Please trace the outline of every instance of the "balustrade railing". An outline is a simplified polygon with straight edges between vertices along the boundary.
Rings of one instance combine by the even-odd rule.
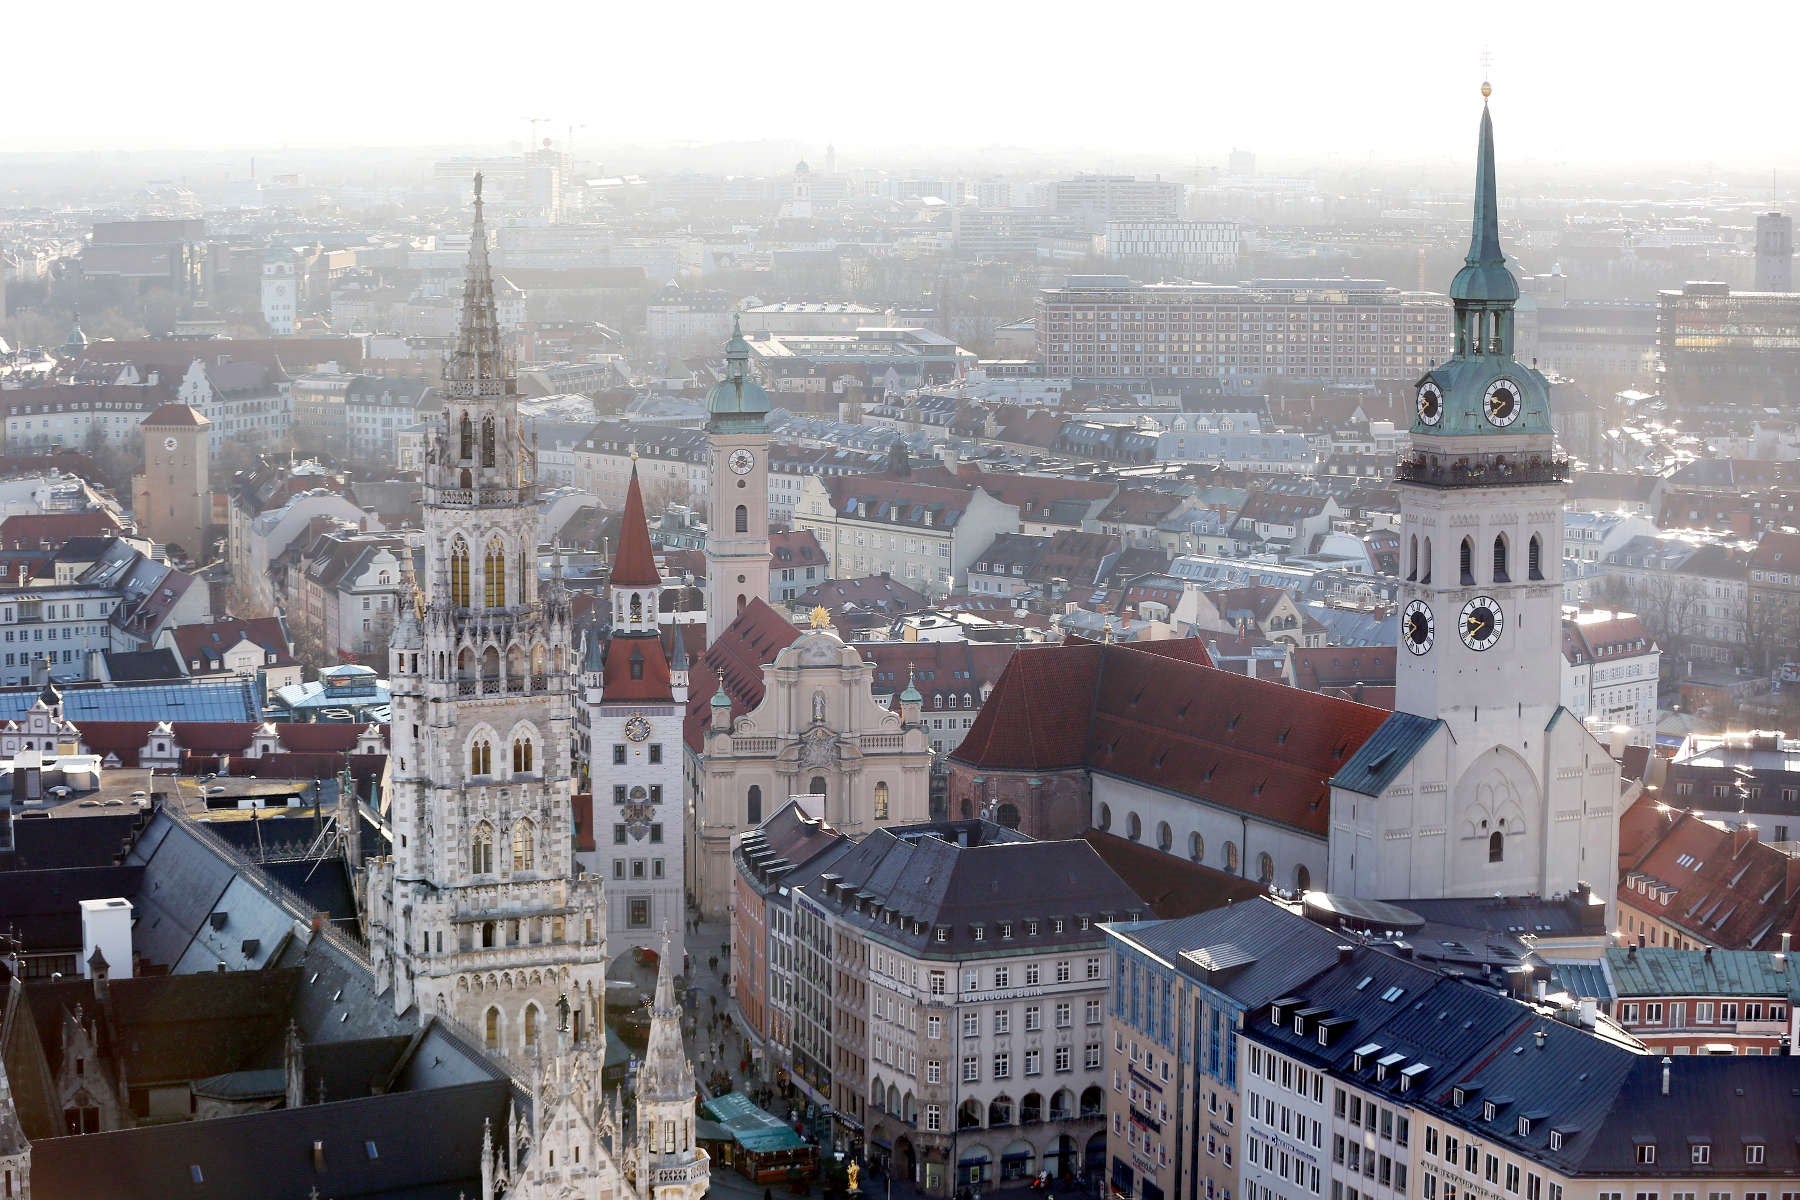
[[[1432,456],[1416,455],[1398,461],[1394,477],[1399,481],[1445,486],[1475,484],[1514,485],[1564,483],[1569,480],[1569,462],[1565,459],[1534,457],[1520,461],[1473,462],[1462,459],[1447,461]]]

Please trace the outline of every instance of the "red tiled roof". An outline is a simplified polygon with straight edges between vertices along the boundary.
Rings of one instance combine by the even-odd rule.
[[[731,702],[733,719],[760,704],[764,691],[762,667],[773,661],[777,653],[797,639],[801,631],[759,597],[750,599],[745,608],[691,667],[688,711],[685,720],[685,736],[690,747],[697,751],[703,746],[704,733],[710,723],[710,707],[713,696],[722,686]]]
[[[213,668],[225,653],[245,640],[276,654],[276,665],[285,665],[293,662],[288,641],[279,618],[271,617],[244,619],[228,617],[211,623],[180,626],[170,630],[178,654],[184,663],[191,664],[197,659],[207,668]]]
[[[825,565],[826,557],[814,533],[809,530],[771,530],[769,536],[771,560],[776,566],[805,566],[810,564]]]
[[[184,373],[196,358],[210,365],[251,361],[272,367],[278,364],[290,372],[296,369],[308,370],[327,362],[336,362],[341,371],[356,371],[363,362],[362,339],[355,337],[297,337],[261,339],[223,339],[208,341],[114,340],[91,342],[82,352],[76,362],[130,363],[142,368],[155,367],[167,372]]]
[[[610,587],[647,588],[660,586],[661,578],[655,564],[636,467],[634,462],[620,526],[619,544],[609,577]]]
[[[71,513],[19,514],[0,520],[0,544],[9,549],[37,549],[47,541],[53,548],[73,538],[117,535],[123,529],[110,510],[101,508]]]
[[[1735,828],[1660,804],[1651,796],[1641,797],[1620,819],[1618,902],[1683,931],[1702,944],[1728,949],[1774,949],[1782,932],[1800,932],[1800,861],[1759,841],[1754,825]]]
[[[591,793],[577,793],[572,796],[572,810],[575,827],[575,848],[577,852],[592,852],[596,850],[593,825],[593,797]]]
[[[1326,646],[1293,650],[1292,654],[1297,686],[1309,692],[1365,686],[1392,687],[1397,677],[1397,648],[1392,646],[1358,647]]]
[[[1089,828],[1081,835],[1095,850],[1102,860],[1143,899],[1157,919],[1175,919],[1263,895],[1267,889],[1254,881],[1198,863],[1184,862],[1150,845]]]
[[[614,634],[606,643],[602,692],[607,701],[669,701],[672,696],[670,667],[661,637]]]
[[[1329,779],[1389,714],[1374,708],[1212,668],[1197,638],[1106,646],[1074,642],[1059,648],[1028,648],[1017,654],[952,759],[979,769],[1045,770],[1083,767],[1252,811],[1267,819],[1321,835],[1327,830]]]

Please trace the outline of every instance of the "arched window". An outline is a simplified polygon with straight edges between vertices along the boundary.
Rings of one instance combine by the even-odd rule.
[[[1238,848],[1234,842],[1228,841],[1225,845],[1225,868],[1228,872],[1235,873],[1239,870],[1239,861]]]
[[[1191,861],[1198,863],[1203,862],[1204,852],[1204,839],[1199,832],[1191,832],[1189,839],[1189,856]]]
[[[477,825],[471,840],[470,870],[472,874],[490,874],[493,869],[493,831],[491,826],[485,821]]]
[[[874,790],[874,820],[887,820],[889,816],[890,793],[888,784],[884,781],[877,781]]]
[[[633,592],[630,598],[629,605],[629,622],[634,625],[641,624],[643,617],[643,603],[641,593]]]
[[[1419,583],[1430,584],[1432,576],[1432,539],[1428,536],[1422,540],[1421,550],[1422,556],[1421,570]]]
[[[468,544],[459,536],[452,540],[450,560],[450,590],[453,605],[466,608],[470,606],[470,556]]]
[[[512,834],[512,866],[514,871],[528,871],[534,869],[535,857],[535,826],[529,819],[522,819],[514,824]]]
[[[460,418],[459,433],[460,459],[464,461],[472,459],[473,455],[473,426],[469,414],[465,411]]]
[[[944,697],[942,693],[934,693],[933,706],[936,709],[942,709],[944,706]]]
[[[495,420],[491,415],[484,418],[482,429],[482,467],[495,467],[496,455]]]
[[[1533,580],[1542,580],[1542,547],[1539,535],[1534,533],[1530,538],[1528,544],[1528,579]]]
[[[1273,883],[1274,875],[1274,863],[1271,854],[1264,852],[1259,855],[1258,864],[1258,882],[1266,886]]]
[[[1508,567],[1508,544],[1504,534],[1500,534],[1495,537],[1493,548],[1493,582],[1498,583],[1510,582]]]
[[[1098,828],[1102,831],[1109,831],[1112,817],[1109,805],[1103,802],[1100,806],[1097,824]]]
[[[492,773],[492,743],[483,737],[470,744],[470,776],[485,776]]]
[[[493,921],[487,921],[482,923],[480,931],[481,948],[495,948],[497,944],[497,923]]]
[[[748,513],[746,505],[737,505],[734,512],[734,532],[739,533],[746,533],[748,529]]]
[[[506,600],[506,570],[503,543],[497,537],[489,542],[484,561],[484,604],[490,608],[504,607]]]
[[[1172,829],[1166,821],[1158,823],[1157,834],[1158,849],[1167,852],[1172,848]]]
[[[534,746],[531,738],[519,738],[514,741],[512,748],[513,766],[513,772],[528,774],[534,772]]]
[[[814,795],[822,796],[826,795],[826,781],[824,776],[813,776],[809,784],[808,793]]]
[[[1465,536],[1461,542],[1459,551],[1461,582],[1464,586],[1472,586],[1475,582],[1472,569],[1473,551],[1473,543],[1471,538]]]
[[[1497,829],[1488,836],[1488,862],[1493,863],[1503,862],[1504,854],[1503,833]]]
[[[1142,824],[1140,817],[1136,812],[1128,813],[1127,826],[1127,837],[1134,842],[1141,840]]]
[[[1302,893],[1310,889],[1310,874],[1308,868],[1303,863],[1295,868],[1295,890]]]
[[[747,823],[753,826],[761,824],[763,817],[762,812],[763,804],[761,787],[757,785],[751,785],[747,793]]]
[[[1417,580],[1419,565],[1419,537],[1415,534],[1411,536],[1409,544],[1407,580],[1412,581]]]
[[[536,1003],[526,1005],[524,1012],[524,1043],[527,1048],[537,1045],[538,1032],[539,1012]]]
[[[484,1022],[484,1037],[485,1049],[494,1050],[499,1049],[499,1023],[500,1015],[497,1007],[489,1007],[486,1012]]]

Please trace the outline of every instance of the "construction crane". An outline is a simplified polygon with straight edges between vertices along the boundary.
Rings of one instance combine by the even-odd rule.
[[[536,150],[539,146],[538,131],[539,126],[547,124],[552,120],[548,117],[528,117],[523,119],[529,123],[531,130],[530,140],[526,148],[528,153]]]

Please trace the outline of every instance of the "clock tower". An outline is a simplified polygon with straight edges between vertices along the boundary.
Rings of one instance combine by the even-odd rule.
[[[1452,283],[1456,353],[1417,382],[1410,454],[1395,472],[1401,506],[1402,606],[1397,709],[1434,716],[1506,702],[1547,716],[1560,703],[1563,510],[1569,464],[1555,453],[1547,380],[1538,370],[1514,359],[1514,308],[1519,292],[1499,244],[1491,116],[1483,104],[1472,239],[1465,264]]]
[[[1454,355],[1417,381],[1410,453],[1396,466],[1401,545],[1396,713],[1333,777],[1328,889],[1378,899],[1568,893],[1586,879],[1604,885],[1615,869],[1618,767],[1577,718],[1561,706],[1561,599],[1564,504],[1570,466],[1555,448],[1546,377],[1514,356],[1514,309],[1519,293],[1499,242],[1492,120],[1484,82],[1471,243],[1464,265],[1453,279]]]
[[[607,608],[596,611],[582,632],[582,710],[592,794],[594,850],[580,856],[605,883],[607,891],[607,947],[614,958],[634,949],[655,949],[672,935],[671,952],[679,959],[685,948],[684,825],[682,720],[688,696],[688,663],[680,625],[671,625],[667,646],[659,619],[662,580],[655,562],[640,485],[634,462],[621,522],[618,550],[610,567]]]
[[[709,528],[704,548],[706,567],[707,640],[710,646],[753,598],[768,599],[770,566],[768,507],[768,453],[770,438],[765,424],[771,401],[766,391],[750,377],[748,346],[734,317],[734,331],[726,346],[726,377],[711,389],[707,398],[710,494]]]

